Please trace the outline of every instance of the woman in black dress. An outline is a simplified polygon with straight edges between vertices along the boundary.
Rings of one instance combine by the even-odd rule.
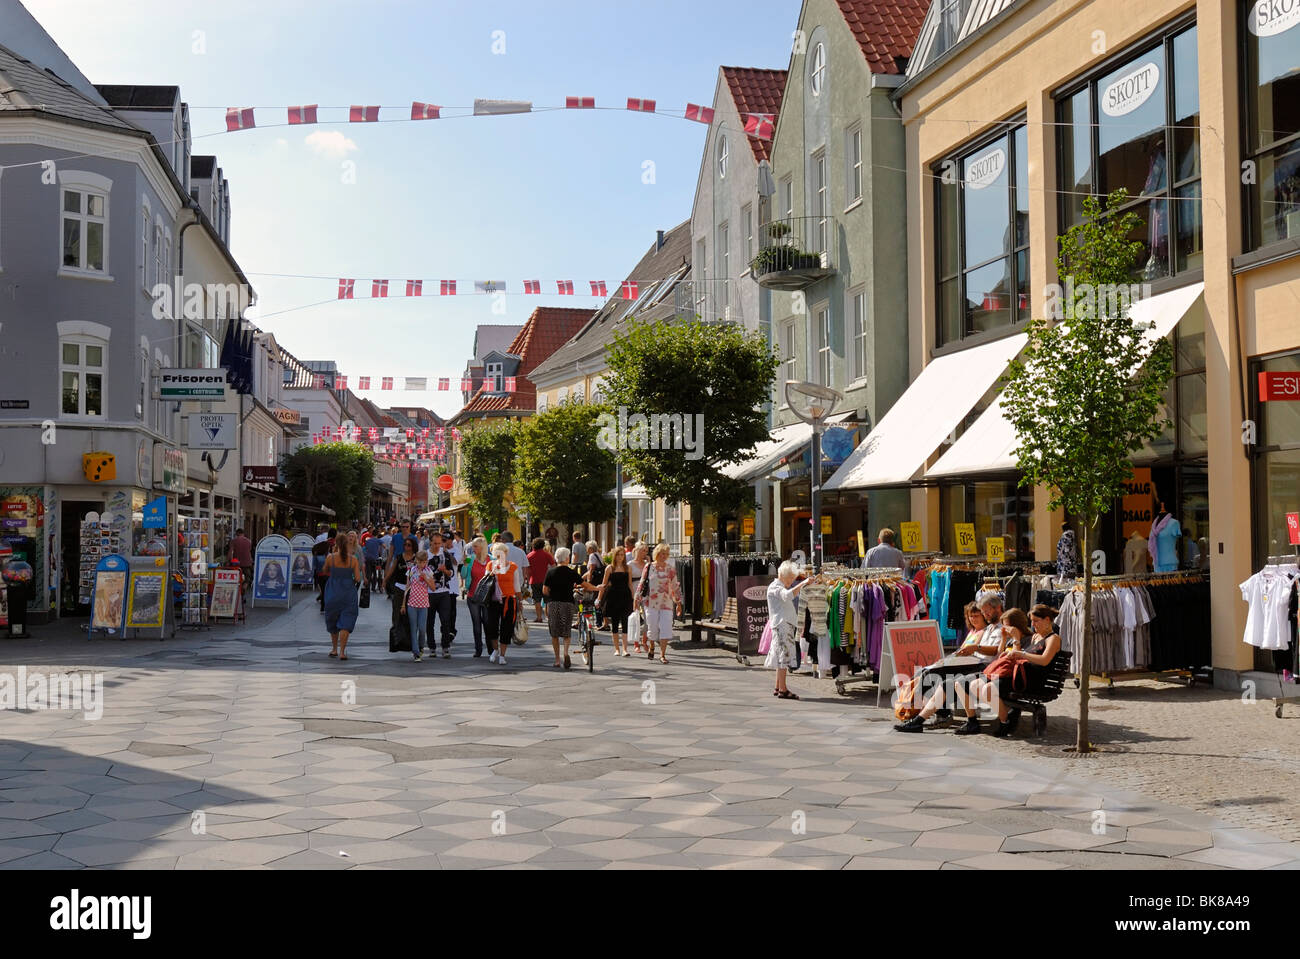
[[[603,609],[610,625],[615,656],[630,657],[627,635],[629,617],[632,611],[633,601],[625,548],[619,547],[614,550],[610,564],[606,567],[597,598],[597,604]]]

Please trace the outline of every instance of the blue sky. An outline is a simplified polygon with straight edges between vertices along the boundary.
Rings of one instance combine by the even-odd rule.
[[[322,121],[347,114],[324,108],[381,103],[384,118],[408,117],[411,100],[468,108],[476,97],[532,100],[538,107],[563,105],[565,95],[595,96],[599,106],[623,106],[628,96],[655,98],[662,109],[681,111],[687,102],[712,103],[719,64],[785,68],[799,11],[798,0],[660,0],[654,3],[491,0],[476,3],[193,0],[23,0],[28,8],[93,83],[178,84],[191,108],[195,154],[215,153],[232,186],[232,250],[256,286],[261,303],[249,314],[301,359],[336,359],[349,375],[457,376],[470,352],[474,328],[481,323],[522,323],[536,305],[595,306],[592,297],[506,297],[504,315],[493,314],[491,297],[334,301],[338,276],[356,277],[359,296],[369,297],[371,278],[390,278],[390,293],[404,293],[404,279],[458,279],[463,287],[476,279],[506,280],[519,292],[524,279],[540,279],[551,292],[556,279],[615,281],[628,274],[656,234],[689,218],[706,128],[683,119],[604,110],[371,124],[326,123],[225,133],[224,110],[230,106],[258,106],[258,124],[285,123],[284,106],[318,102]],[[368,393],[384,405],[420,403],[448,416],[459,408],[458,393]],[[654,162],[654,184],[643,183],[644,162]],[[504,54],[493,53],[495,31],[504,31]],[[355,183],[344,183],[344,162],[355,163]],[[287,279],[268,274],[308,274],[324,279]]]

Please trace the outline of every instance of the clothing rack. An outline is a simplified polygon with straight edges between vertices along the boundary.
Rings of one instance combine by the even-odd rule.
[[[1280,695],[1273,700],[1275,718],[1283,719],[1283,706],[1287,704],[1300,705],[1300,695],[1290,697],[1282,695],[1283,679],[1279,670],[1277,676]],[[1297,547],[1295,554],[1281,554],[1268,557],[1265,565],[1287,566],[1294,565],[1300,565],[1300,547]],[[1293,679],[1293,684],[1300,681],[1300,676]]]

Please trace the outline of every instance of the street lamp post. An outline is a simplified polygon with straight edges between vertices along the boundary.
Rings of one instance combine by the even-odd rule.
[[[811,550],[814,572],[820,572],[823,558],[823,535],[821,529],[821,490],[822,474],[821,435],[825,428],[827,418],[834,413],[836,405],[842,398],[842,394],[828,387],[811,382],[790,380],[785,383],[785,394],[787,403],[791,409],[802,421],[810,424],[813,429],[812,450],[811,503]]]

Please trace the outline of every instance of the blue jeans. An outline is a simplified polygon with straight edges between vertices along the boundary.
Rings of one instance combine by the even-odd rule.
[[[486,615],[486,611],[483,604],[469,600],[467,602],[473,633],[475,652],[480,654],[483,649],[483,627]]]
[[[429,608],[416,608],[408,605],[407,610],[408,619],[410,624],[410,630],[413,654],[418,654],[423,645],[426,645]]]

